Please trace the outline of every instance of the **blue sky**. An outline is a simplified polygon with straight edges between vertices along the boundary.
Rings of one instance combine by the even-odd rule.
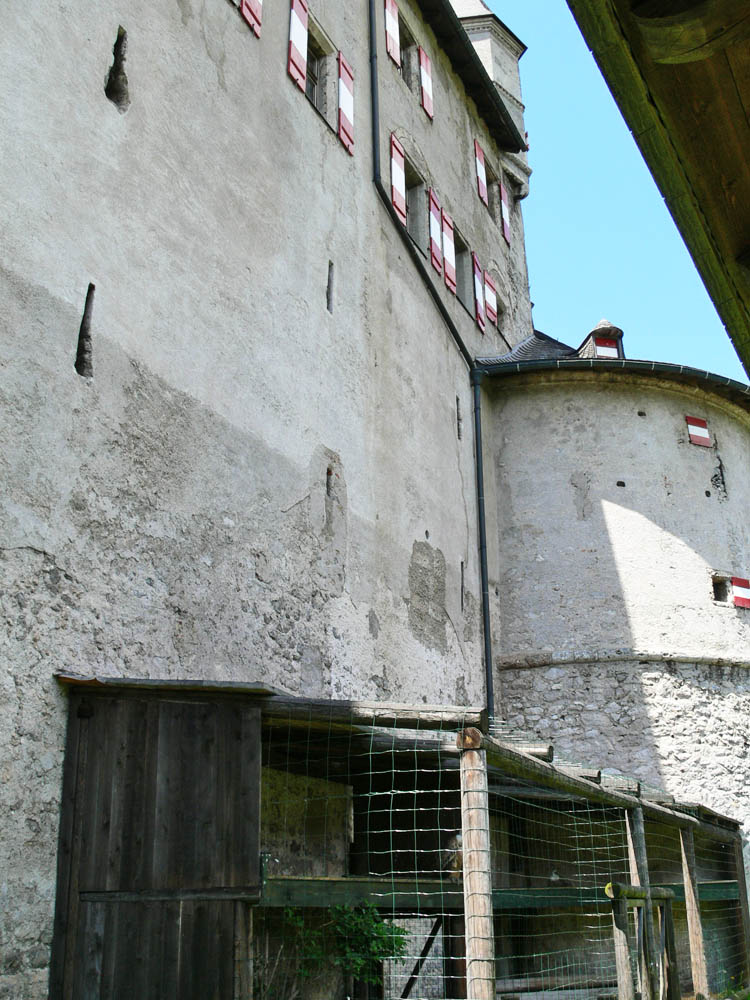
[[[523,203],[535,327],[576,347],[602,317],[623,328],[626,356],[686,364],[746,382],[747,377],[667,209],[610,94],[564,0],[484,0],[528,48],[520,64],[532,169],[529,196]]]

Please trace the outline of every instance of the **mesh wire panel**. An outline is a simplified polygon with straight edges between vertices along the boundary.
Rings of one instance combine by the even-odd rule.
[[[264,865],[263,895],[252,919],[251,976],[254,1000],[456,1000],[467,997],[467,928],[475,913],[465,908],[464,881],[470,898],[472,852],[466,839],[466,796],[455,738],[462,720],[447,716],[443,725],[433,712],[423,721],[378,723],[297,706],[288,716],[264,716],[262,744],[261,840]],[[491,908],[485,925],[491,953],[486,979],[496,978],[485,996],[532,1000],[554,993],[554,1000],[608,1000],[618,995],[612,904],[603,891],[608,882],[632,883],[625,810],[547,788],[531,774],[524,780],[492,765],[481,773],[488,792],[483,831],[491,862]],[[696,837],[695,850],[711,990],[719,993],[742,983],[745,973],[733,845]],[[672,909],[681,994],[692,993],[690,948],[679,829],[666,823],[645,823],[651,883],[674,890]],[[628,908],[630,961],[636,990],[640,989],[644,907]],[[656,937],[666,934],[664,912],[656,908]]]
[[[490,821],[492,842],[493,898],[495,915],[497,995],[522,993],[536,997],[551,991],[559,996],[583,998],[616,995],[617,989],[612,928],[611,905],[603,890],[608,882],[627,881],[628,855],[623,811],[518,782],[512,784],[504,775],[490,772]]]
[[[464,932],[462,923],[463,897],[456,847],[461,824],[460,787],[455,720],[450,730],[390,727],[329,720],[311,714],[309,718],[269,719],[264,722],[262,747],[261,840],[266,872],[262,904],[256,911],[254,925],[254,996],[267,1000],[303,998],[333,1000],[346,997],[402,997],[429,1000],[460,994]],[[450,993],[450,979],[459,983]]]
[[[737,860],[734,844],[696,835],[695,842],[695,854],[699,891],[701,921],[704,935],[709,989],[713,993],[726,996],[750,986],[747,964],[746,947],[739,896]]]

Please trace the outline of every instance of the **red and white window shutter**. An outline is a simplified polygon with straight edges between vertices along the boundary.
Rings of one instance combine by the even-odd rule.
[[[482,149],[477,140],[474,141],[475,155],[475,161],[477,181],[477,188],[480,199],[488,206],[489,204],[484,154]]]
[[[240,12],[244,19],[257,37],[260,37],[261,32],[262,10],[262,6],[263,0],[241,0],[240,5]]]
[[[485,271],[484,276],[484,286],[485,308],[487,320],[496,327],[498,319],[497,292],[495,284],[489,273]]]
[[[304,91],[306,84],[306,62],[308,39],[308,5],[307,0],[291,0],[290,27],[288,65],[288,73],[299,87]]]
[[[438,199],[433,189],[429,189],[429,223],[430,255],[432,265],[439,274],[442,273],[443,258],[442,247],[441,212],[441,207]]]
[[[420,46],[419,51],[420,77],[421,85],[421,105],[429,117],[433,119],[433,101],[432,78],[431,62],[425,51]]]
[[[750,581],[747,579],[733,577],[731,581],[732,585],[732,592],[734,605],[739,607],[750,608]]]
[[[595,357],[605,359],[615,359],[619,358],[618,344],[615,339],[599,337],[595,337],[594,341]]]
[[[452,219],[442,210],[442,229],[444,264],[444,276],[445,284],[452,293],[456,295],[456,265],[455,252],[454,225]]]
[[[403,148],[393,133],[391,139],[391,185],[392,203],[401,221],[405,226],[407,221],[406,202],[405,169],[405,156]]]
[[[501,180],[499,183],[501,204],[502,228],[504,238],[509,247],[511,244],[511,229],[510,202],[508,190]]]
[[[472,252],[472,260],[474,284],[475,306],[475,315],[477,324],[484,333],[485,330],[485,304],[484,291],[483,272],[476,253]]]
[[[388,54],[399,68],[401,64],[398,10],[396,0],[385,0],[385,17],[386,49]]]
[[[711,447],[711,437],[708,428],[707,421],[701,418],[686,415],[685,418],[687,425],[690,442],[696,445],[707,447]]]
[[[353,71],[340,51],[338,57],[338,103],[339,107],[338,122],[338,133],[341,141],[350,154],[354,155],[354,86]]]

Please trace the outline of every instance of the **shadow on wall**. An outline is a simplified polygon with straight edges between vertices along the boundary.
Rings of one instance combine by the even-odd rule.
[[[494,416],[498,557],[496,666],[500,717],[554,744],[558,756],[633,775],[686,801],[696,801],[746,822],[746,840],[750,830],[746,777],[750,744],[750,610],[733,605],[731,576],[748,576],[750,542],[742,500],[749,491],[746,426],[707,397],[655,390],[653,386],[589,386],[549,386],[497,398]],[[711,447],[696,446],[689,437],[685,416],[697,411],[708,415]]]

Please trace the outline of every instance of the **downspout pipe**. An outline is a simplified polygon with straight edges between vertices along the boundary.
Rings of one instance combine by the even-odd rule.
[[[486,706],[490,720],[494,719],[494,688],[489,596],[481,420],[481,385],[484,373],[477,368],[476,364],[429,274],[419,252],[406,231],[391,202],[390,196],[382,183],[380,147],[380,115],[379,108],[376,0],[369,0],[369,28],[373,183],[379,196],[416,267],[421,279],[469,370],[473,393],[473,401],[476,481],[478,509],[479,553],[482,596]]]
[[[478,514],[479,550],[482,597],[482,614],[483,624],[486,698],[487,710],[491,722],[494,717],[494,695],[493,662],[489,597],[486,521],[481,417],[481,386],[484,374],[479,368],[473,367],[470,373],[474,401],[475,459]]]

